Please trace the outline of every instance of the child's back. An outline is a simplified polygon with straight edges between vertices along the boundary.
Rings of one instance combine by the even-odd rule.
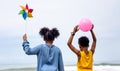
[[[86,54],[84,51],[80,51],[80,55],[81,55],[80,59],[78,59],[77,65],[78,71],[83,71],[87,70],[88,71],[92,71],[92,66],[93,60],[92,51],[91,50],[87,51],[90,53]]]
[[[79,29],[78,30],[78,26],[75,26],[71,35],[69,38],[68,43],[67,43],[70,49],[76,54],[78,58],[77,67],[78,71],[92,71],[93,63],[93,55],[95,51],[96,45],[96,38],[92,29],[90,30],[93,40],[92,45],[90,50],[88,52],[89,43],[89,39],[85,36],[79,38],[78,42],[80,50],[76,49],[72,43],[73,38],[75,34]]]

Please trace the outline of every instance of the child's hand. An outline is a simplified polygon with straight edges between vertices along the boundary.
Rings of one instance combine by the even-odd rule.
[[[94,26],[93,24],[92,27],[90,31],[93,30]]]
[[[78,29],[78,25],[76,25],[73,30],[74,34],[75,33],[80,29]]]
[[[25,33],[23,36],[23,41],[26,41],[27,39],[27,35]]]

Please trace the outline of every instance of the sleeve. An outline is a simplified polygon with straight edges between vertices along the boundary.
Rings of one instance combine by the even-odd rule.
[[[64,71],[64,66],[62,56],[61,50],[59,54],[58,67],[58,71]]]
[[[23,49],[27,55],[37,55],[37,54],[39,51],[40,50],[38,46],[33,48],[30,48],[29,43],[28,41],[24,41],[22,45],[23,47]]]

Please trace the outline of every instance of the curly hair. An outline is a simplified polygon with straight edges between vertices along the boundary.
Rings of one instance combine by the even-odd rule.
[[[40,30],[39,34],[43,37],[44,37],[44,40],[51,41],[52,41],[60,35],[59,30],[58,32],[57,28],[54,28],[50,30],[48,29],[50,28],[44,27]]]
[[[85,47],[89,46],[89,39],[85,36],[83,36],[78,39],[78,44],[81,46]]]

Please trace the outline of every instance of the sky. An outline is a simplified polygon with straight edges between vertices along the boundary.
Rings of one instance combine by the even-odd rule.
[[[22,41],[23,43],[22,37],[25,32],[27,33],[28,39],[30,43],[31,48],[32,48],[42,43],[44,43],[43,39],[38,35],[40,28],[44,27],[49,27],[50,29],[54,27],[58,28],[60,32],[60,36],[54,41],[54,44],[58,46],[61,50],[63,55],[63,59],[65,64],[76,64],[77,60],[77,58],[75,54],[69,49],[67,45],[67,41],[75,25],[78,25],[79,21],[83,18],[88,18],[92,21],[94,25],[94,29],[93,30],[97,38],[97,43],[96,50],[94,56],[94,62],[97,63],[120,63],[120,37],[119,39],[120,34],[119,29],[120,31],[120,15],[119,17],[120,11],[120,1],[118,0],[68,0],[10,0],[12,1],[4,0],[0,0],[0,27],[0,64],[4,64],[27,63],[36,63],[36,56],[29,56],[24,53],[22,46]],[[19,16],[18,14],[21,9],[20,6],[21,5],[25,6],[26,2],[29,6],[29,7],[34,9],[33,14],[33,18],[29,18],[25,21],[20,14]],[[90,40],[90,45],[92,41],[92,40],[90,32],[82,32],[80,29],[76,34],[74,38],[73,43],[76,47],[79,50],[77,40],[80,36],[84,35],[88,36]]]

